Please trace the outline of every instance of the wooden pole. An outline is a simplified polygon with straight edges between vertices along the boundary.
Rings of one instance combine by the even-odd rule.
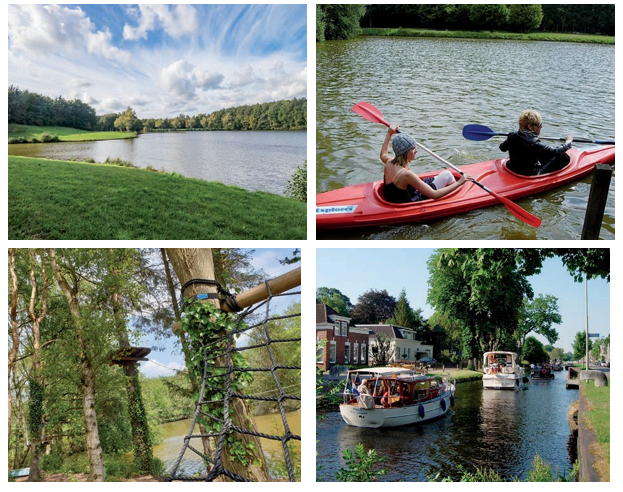
[[[300,285],[301,285],[301,266],[280,276],[268,281],[268,285],[272,294],[280,294]],[[239,294],[234,298],[239,307],[243,309],[263,300],[267,299],[270,295],[265,283],[252,288],[245,292]],[[223,301],[219,304],[222,311],[231,312],[230,307]]]
[[[599,234],[601,229],[612,173],[612,169],[610,165],[606,164],[596,164],[592,182],[582,234],[581,239],[599,239]]]

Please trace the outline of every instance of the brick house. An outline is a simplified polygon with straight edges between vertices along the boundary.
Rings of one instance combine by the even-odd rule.
[[[376,335],[382,333],[391,339],[391,347],[388,362],[394,363],[405,362],[412,362],[420,359],[424,357],[433,357],[433,345],[426,345],[415,338],[415,331],[412,329],[389,324],[377,324],[373,325],[356,325],[360,329],[369,331],[369,344],[370,348],[376,345]],[[371,363],[375,361],[370,356]]]
[[[350,318],[341,315],[325,304],[316,304],[316,342],[324,341],[324,345],[318,343],[317,362],[317,366],[324,371],[328,370],[334,365],[368,365],[369,330],[350,325]]]

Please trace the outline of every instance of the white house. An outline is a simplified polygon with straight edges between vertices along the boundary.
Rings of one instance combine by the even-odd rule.
[[[366,329],[370,331],[370,336],[369,340],[370,346],[370,357],[374,352],[374,348],[377,344],[376,335],[381,333],[387,336],[391,339],[391,354],[389,362],[413,362],[425,357],[433,357],[433,345],[424,345],[421,341],[416,340],[415,333],[413,329],[392,325],[385,324],[363,325],[358,324],[357,328],[362,329]]]

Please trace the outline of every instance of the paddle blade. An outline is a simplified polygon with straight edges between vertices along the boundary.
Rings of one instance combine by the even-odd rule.
[[[478,141],[482,141],[490,139],[491,137],[499,135],[497,132],[495,132],[486,126],[477,124],[470,124],[463,127],[463,137],[469,140]]]
[[[361,101],[354,105],[351,109],[365,119],[372,122],[380,123],[384,125],[389,127],[389,123],[385,121],[383,115],[380,110],[371,104],[366,102]]]
[[[521,207],[510,200],[496,193],[491,190],[487,189],[487,191],[497,199],[515,216],[522,221],[536,228],[540,227],[541,223],[541,219],[531,214]]]

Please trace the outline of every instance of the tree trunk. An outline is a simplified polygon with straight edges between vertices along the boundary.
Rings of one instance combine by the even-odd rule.
[[[166,250],[179,281],[183,285],[189,280],[201,278],[206,279],[215,279],[214,265],[211,249],[191,249],[177,248]],[[234,460],[226,446],[223,448],[222,461],[223,467],[231,472],[254,481],[271,481],[259,437],[235,433],[235,438],[241,442],[245,449],[249,449],[248,445],[252,444],[255,450],[248,466],[244,466],[238,461]],[[229,401],[231,417],[234,425],[256,431],[255,424],[245,402],[238,398],[231,398]],[[183,293],[187,298],[197,294],[214,293],[218,290],[215,286],[204,284],[193,284]],[[216,366],[227,366],[226,356],[216,360]],[[209,299],[202,302],[211,302],[218,307],[218,301]]]
[[[8,383],[7,387],[8,391],[8,442],[10,442],[11,432],[11,409],[12,405],[11,382],[11,377],[14,364],[18,353],[19,345],[19,327],[17,317],[17,312],[18,290],[17,277],[15,271],[15,248],[10,248],[9,252],[10,272],[12,280],[12,288],[10,312],[11,332],[12,344],[8,359]]]
[[[88,349],[88,345],[85,335],[85,322],[80,310],[77,292],[69,285],[56,261],[56,257],[54,249],[49,249],[48,252],[54,272],[55,277],[68,303],[78,342],[81,377],[81,384],[84,424],[86,436],[87,454],[90,467],[90,481],[98,482],[105,480],[105,471],[102,451],[100,443],[95,403],[95,375]]]
[[[181,316],[178,304],[173,280],[169,266],[169,260],[165,249],[161,247],[161,255],[163,260],[169,293],[171,298],[173,308],[176,321],[179,323],[181,322]],[[199,428],[200,432],[204,437],[201,438],[205,456],[209,456],[212,454],[211,447],[210,438],[204,436],[208,433],[203,423],[199,423]],[[188,342],[184,333],[180,331],[179,335],[183,353],[187,358],[189,354]],[[198,394],[200,389],[200,381],[193,377],[189,377],[193,394]]]

